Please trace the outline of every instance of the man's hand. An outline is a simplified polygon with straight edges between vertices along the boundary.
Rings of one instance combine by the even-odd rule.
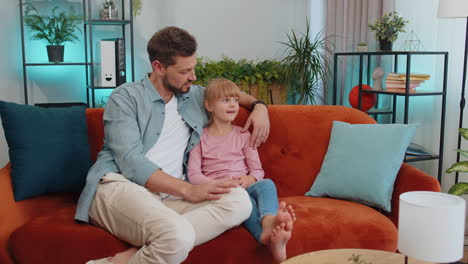
[[[230,180],[228,181],[212,181],[199,185],[195,185],[191,184],[186,193],[184,194],[183,198],[188,201],[194,203],[202,202],[208,200],[216,200],[220,199],[222,194],[229,193],[232,188],[240,186],[237,180]]]
[[[245,189],[255,182],[256,182],[256,178],[254,176],[250,175],[244,175],[239,178],[237,178],[238,182],[241,187]]]
[[[242,130],[243,133],[248,130],[251,125],[253,125],[253,130],[252,135],[250,139],[249,145],[254,148],[257,148],[258,146],[266,141],[269,135],[270,125],[268,113],[268,110],[266,106],[261,104],[257,104],[247,120]]]

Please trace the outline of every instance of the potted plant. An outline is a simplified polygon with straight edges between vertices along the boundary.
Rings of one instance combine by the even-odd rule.
[[[63,62],[64,47],[62,43],[69,42],[73,42],[78,40],[78,37],[74,34],[75,30],[82,31],[79,27],[83,20],[82,18],[73,14],[72,8],[69,13],[61,12],[57,13],[58,6],[51,9],[51,15],[40,15],[36,8],[30,3],[25,3],[25,10],[24,21],[27,26],[34,32],[33,39],[39,39],[46,40],[48,44],[47,47],[49,62]]]
[[[214,61],[202,57],[198,58],[198,62],[195,68],[197,76],[196,84],[205,86],[212,78],[222,77],[230,80],[236,83],[242,90],[258,99],[266,102],[269,104],[282,104],[286,103],[286,90],[279,80],[283,70],[283,66],[276,60],[267,60],[256,62],[251,60],[243,59],[236,61],[224,55],[221,60]]]
[[[399,32],[405,32],[404,27],[409,22],[402,17],[396,12],[389,12],[391,13],[384,14],[381,19],[376,20],[373,24],[369,24],[370,31],[375,31],[376,37],[378,41],[379,39],[380,45],[380,49],[386,51],[392,50],[392,43],[397,39]]]
[[[142,0],[133,0],[132,2],[133,16],[135,16],[135,17],[141,14],[142,6],[143,5]]]
[[[460,182],[455,184],[449,189],[448,193],[454,195],[460,196],[463,195],[468,194],[468,182]],[[464,160],[466,161],[460,161],[455,163],[451,165],[451,167],[446,170],[446,173],[450,173],[457,172],[455,173],[464,172],[468,172],[468,161]],[[468,129],[466,128],[460,128],[459,131],[460,135],[466,140],[468,139]],[[457,152],[459,152],[463,157],[468,158],[468,151],[466,150],[458,149]],[[465,228],[465,232],[466,234],[466,230]]]
[[[368,48],[367,43],[363,42],[361,42],[357,44],[356,49],[357,52],[367,52],[368,50]]]
[[[451,194],[458,195],[468,194],[468,183],[466,182],[461,182],[454,184],[449,190],[450,195]],[[452,164],[450,168],[446,170],[446,173],[459,172],[468,172],[468,161],[460,161],[453,164]],[[460,134],[465,140],[468,139],[468,129],[466,128],[460,128],[459,131]],[[457,152],[461,154],[463,157],[468,158],[468,151],[466,150],[458,149]]]
[[[100,17],[102,20],[106,20],[117,19],[118,15],[118,12],[113,1],[114,0],[106,0],[103,2],[103,6],[101,10],[100,11]]]
[[[287,36],[288,42],[280,42],[286,46],[284,57],[281,61],[285,68],[283,81],[291,95],[297,98],[295,103],[300,104],[315,104],[315,100],[320,86],[329,74],[329,63],[332,52],[328,46],[330,38],[322,36],[323,32],[319,32],[315,37],[311,37],[309,22],[307,19],[305,33],[299,35],[293,30]]]

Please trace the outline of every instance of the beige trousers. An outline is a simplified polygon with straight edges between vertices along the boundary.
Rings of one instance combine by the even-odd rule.
[[[134,264],[139,263],[143,264],[156,263],[180,263],[185,260],[193,247],[206,242],[216,237],[225,231],[240,224],[249,217],[252,207],[248,194],[243,188],[238,187],[218,200],[193,203],[180,199],[161,199],[159,195],[152,193],[144,187],[127,180],[124,176],[114,173],[108,173],[101,181],[90,209],[90,217],[92,223],[108,231],[122,240],[140,248],[129,263]]]

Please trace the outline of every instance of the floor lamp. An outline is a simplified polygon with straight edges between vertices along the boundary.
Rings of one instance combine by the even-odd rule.
[[[407,264],[407,256],[420,260],[438,263],[451,263],[459,260],[463,257],[464,249],[464,234],[466,202],[461,197],[444,193],[423,191],[413,191],[401,194],[399,198],[398,243],[398,250],[405,255],[405,264]]]
[[[466,26],[465,41],[464,62],[463,71],[462,86],[460,104],[459,128],[463,128],[463,115],[465,104],[465,95],[466,77],[467,63],[468,41],[468,1],[464,0],[439,0],[438,17],[443,18],[467,18]],[[458,140],[457,149],[461,149],[461,136],[458,132]],[[460,153],[457,152],[457,156],[456,161],[459,162],[460,160]],[[455,182],[458,183],[458,172],[455,178]]]

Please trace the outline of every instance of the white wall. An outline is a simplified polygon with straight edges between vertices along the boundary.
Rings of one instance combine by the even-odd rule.
[[[0,43],[0,100],[19,102],[23,102],[22,72],[21,53],[21,46],[18,21],[19,19],[18,5],[16,1],[2,1],[2,7],[0,13],[0,32],[3,37]],[[3,128],[0,126],[0,166],[2,167],[8,160],[7,144],[3,135]]]
[[[408,29],[414,29],[425,48],[429,51],[449,51],[449,57],[447,95],[445,137],[444,158],[443,172],[456,160],[457,135],[459,112],[459,105],[461,90],[466,23],[466,19],[454,18],[447,19],[437,17],[438,0],[414,0],[410,1],[402,0],[395,0],[395,10],[410,21]],[[425,120],[422,122],[428,122],[429,126],[424,126],[428,129],[423,136],[426,142],[430,142],[432,137],[434,146],[438,140],[440,120],[440,108],[441,106],[439,98],[433,98],[426,104],[421,104],[419,109],[416,109],[415,113],[414,120]],[[447,174],[443,173],[443,188],[445,192],[454,182],[454,174]],[[402,45],[402,41],[407,38],[407,34],[403,34],[395,45]],[[437,81],[441,81],[442,76],[438,73],[431,77]],[[464,126],[468,127],[468,117],[465,108],[465,115]],[[433,167],[431,174],[436,177],[437,173]],[[441,71],[442,68],[440,64],[435,66]]]
[[[143,0],[143,10],[141,15],[136,18],[134,30],[135,42],[135,79],[140,79],[144,73],[150,71],[150,67],[146,53],[146,43],[153,33],[166,26],[173,25],[185,28],[196,37],[199,43],[198,55],[210,58],[217,59],[224,55],[237,59],[243,58],[254,59],[265,59],[278,58],[282,52],[281,46],[278,42],[286,40],[286,33],[293,29],[300,31],[305,29],[306,17],[309,13],[309,0],[296,0],[292,1],[276,0],[239,0],[235,1],[227,0],[199,0],[195,1],[173,0]],[[14,1],[2,1],[2,7],[0,11],[0,31],[4,37],[0,45],[0,99],[24,104],[22,73],[21,49],[18,2]],[[30,75],[35,78],[29,81],[31,95],[30,99],[33,103],[53,101],[85,101],[84,78],[77,77],[83,72],[79,70],[68,70],[60,71],[52,78],[43,75],[43,71],[52,70],[50,66],[48,69],[32,68]],[[8,161],[8,152],[2,130],[0,136],[0,167]],[[70,55],[78,44],[67,44],[65,56]],[[76,0],[68,0],[76,6],[80,1]],[[71,80],[64,86],[61,79]],[[45,45],[38,42],[33,45]]]

